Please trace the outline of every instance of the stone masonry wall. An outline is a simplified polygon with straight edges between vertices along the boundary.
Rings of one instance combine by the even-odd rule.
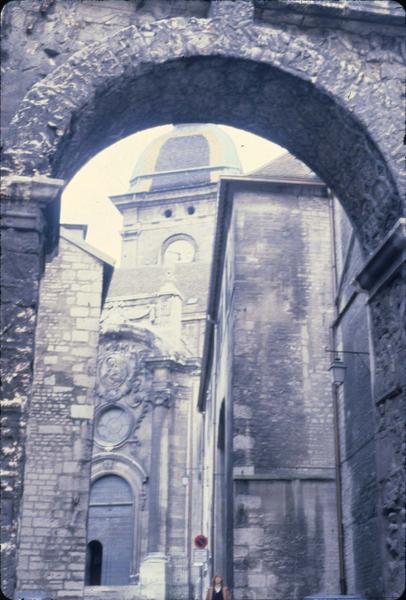
[[[307,594],[336,592],[338,588],[338,561],[334,472],[333,413],[328,354],[324,351],[329,342],[329,326],[332,315],[332,306],[329,202],[324,189],[287,188],[283,189],[236,192],[234,199],[235,238],[235,301],[233,385],[234,435],[234,585],[236,597],[243,599],[253,597],[298,600]]]
[[[234,383],[235,404],[246,406],[251,418],[241,427],[235,418],[234,467],[254,465],[257,473],[267,473],[270,468],[305,466],[330,469],[333,464],[332,406],[329,371],[330,357],[324,350],[329,343],[329,326],[332,315],[330,229],[328,201],[325,197],[315,197],[300,188],[297,192],[274,193],[248,193],[241,191],[235,199],[236,227],[235,355],[237,374]],[[258,393],[255,409],[249,406],[253,393]],[[265,422],[273,425],[261,426]]]
[[[1,572],[2,592],[11,595],[15,584],[15,559],[17,528],[23,484],[24,457],[25,453],[24,445],[27,428],[27,410],[29,405],[32,380],[32,364],[34,356],[34,338],[39,282],[43,267],[44,222],[40,212],[35,206],[25,206],[21,212],[20,218],[16,217],[16,206],[11,202],[8,206],[2,198],[2,223],[1,240],[2,244],[1,261],[1,317],[2,347],[0,363],[1,367],[1,454],[2,458],[1,487],[2,508],[1,513],[1,541],[2,549]]]
[[[119,30],[134,24],[145,25],[154,20],[176,16],[189,16],[206,17],[210,6],[205,0],[149,0],[141,2],[137,0],[82,0],[78,2],[70,0],[11,0],[4,11],[3,36],[3,50],[2,63],[4,67],[4,79],[2,89],[2,128],[7,128],[21,99],[34,83],[40,80],[56,67],[64,63],[71,54],[83,48],[97,39],[106,40]],[[26,51],[21,52],[22,43]]]
[[[338,589],[334,582],[337,577],[337,551],[334,543],[337,535],[334,525],[335,492],[333,483],[309,477],[275,475],[275,479],[259,480],[237,480],[235,487],[234,563],[236,570],[234,585],[236,598],[240,600],[255,598],[281,600],[302,600],[305,596],[325,590],[332,595]]]
[[[376,432],[375,418],[371,386],[371,372],[370,357],[365,354],[342,354],[341,357],[346,368],[344,384],[340,389],[340,429],[344,522],[345,565],[348,593],[359,593],[372,598],[378,598],[383,595],[382,566],[382,558],[376,547],[379,529],[379,510],[377,505]],[[339,321],[335,329],[335,348],[351,352],[370,352],[370,345],[366,301],[365,295],[358,292],[351,283],[362,267],[363,263],[358,242],[355,238],[353,230],[341,207],[336,203],[335,209],[337,282],[337,292],[336,303]]]
[[[25,482],[21,523],[18,546],[17,589],[41,591],[53,598],[76,600],[81,596],[84,578],[86,531],[92,427],[93,399],[92,391],[94,382],[100,312],[103,266],[100,261],[61,237],[59,253],[47,265],[40,293],[40,305],[36,337],[36,353],[32,402],[30,409],[26,453]]]

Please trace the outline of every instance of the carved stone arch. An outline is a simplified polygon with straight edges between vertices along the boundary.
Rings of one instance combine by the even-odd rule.
[[[107,466],[108,461],[112,461],[114,464],[121,465],[121,472],[126,479],[130,479],[130,485],[138,486],[141,490],[141,485],[145,485],[148,480],[148,474],[142,465],[134,459],[112,452],[106,452],[104,453],[98,453],[92,462],[92,480],[98,478],[101,474],[103,470],[108,471],[111,467]],[[137,474],[136,478],[133,477],[133,473]]]
[[[132,459],[112,452],[98,454],[92,461],[91,476],[91,484],[102,477],[108,475],[116,475],[123,478],[130,486],[133,494],[134,503],[133,516],[135,525],[134,529],[135,535],[133,542],[132,571],[135,575],[139,569],[141,549],[141,542],[144,530],[146,532],[146,516],[145,512],[146,496],[146,485],[148,480],[148,476],[142,465]]]
[[[366,95],[369,103],[376,100],[369,93],[366,59],[356,45],[346,47],[346,60],[343,60],[342,33],[338,36],[331,32],[326,39],[292,25],[261,27],[252,22],[240,28],[235,20],[219,19],[174,18],[155,22],[141,27],[132,26],[119,31],[106,42],[95,43],[76,53],[28,92],[13,120],[6,143],[6,171],[26,175],[39,173],[68,179],[94,154],[124,136],[146,127],[171,122],[209,122],[229,124],[261,135],[285,147],[315,171],[338,196],[353,223],[365,254],[374,249],[401,215],[401,204],[397,186],[389,165],[399,163],[399,149],[393,149],[387,135],[395,126],[386,113],[378,123],[376,113],[382,105],[364,110]]]

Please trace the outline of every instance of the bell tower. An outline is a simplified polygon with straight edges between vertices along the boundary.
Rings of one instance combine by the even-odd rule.
[[[216,213],[218,182],[222,174],[232,175],[240,173],[240,164],[233,142],[220,128],[214,125],[176,125],[171,131],[152,142],[141,155],[137,161],[130,179],[128,192],[110,198],[123,216],[121,267],[115,271],[106,305],[107,311],[118,304],[123,309],[141,297],[150,304],[154,303],[160,289],[164,289],[167,282],[177,289],[182,300],[182,338],[194,357],[201,355],[202,323],[206,305]],[[161,311],[157,306],[149,326],[154,330],[159,327]]]
[[[180,125],[148,146],[137,162],[131,177],[128,192],[110,198],[123,215],[121,266],[114,272],[103,311],[97,363],[96,399],[88,537],[87,598],[107,599],[116,586],[128,586],[128,594],[162,598],[189,598],[193,566],[191,541],[197,533],[194,518],[197,479],[189,475],[198,471],[198,457],[194,457],[192,437],[201,429],[196,407],[216,213],[218,181],[222,173],[238,174],[239,162],[232,141],[215,125]],[[170,563],[171,578],[166,577]]]

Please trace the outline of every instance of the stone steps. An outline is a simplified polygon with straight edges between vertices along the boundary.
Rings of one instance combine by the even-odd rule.
[[[82,600],[148,600],[145,596],[140,593],[139,585],[130,585],[128,586],[87,586]]]
[[[303,599],[306,600],[363,600],[360,596],[356,595],[326,595],[320,594],[318,595],[307,596]]]

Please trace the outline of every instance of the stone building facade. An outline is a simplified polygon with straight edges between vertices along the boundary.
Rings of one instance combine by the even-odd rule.
[[[196,413],[196,398],[206,314],[206,307],[219,175],[226,173],[239,173],[239,162],[233,144],[223,132],[214,126],[181,125],[150,145],[140,157],[132,174],[128,193],[112,197],[112,201],[123,214],[123,247],[121,265],[114,273],[102,317],[102,336],[98,357],[98,376],[92,475],[95,486],[106,486],[102,499],[114,501],[114,489],[109,490],[117,476],[132,483],[135,508],[127,523],[118,516],[111,531],[106,530],[103,517],[95,514],[102,509],[92,505],[92,488],[90,492],[88,544],[94,539],[103,541],[104,554],[99,585],[85,591],[85,597],[110,598],[113,584],[119,585],[115,592],[117,598],[123,594],[122,586],[127,583],[129,598],[137,593],[142,597],[189,598],[193,593],[192,536],[199,534],[193,502],[191,474],[196,471],[193,433],[199,426],[199,417]],[[120,543],[114,544],[117,526],[122,528]],[[115,435],[117,419],[120,423],[120,436]],[[127,536],[127,553],[122,544]]]
[[[192,538],[200,532],[199,504],[192,505],[197,489],[195,478],[201,458],[196,446],[202,422],[196,407],[218,189],[219,175],[240,172],[239,160],[231,140],[216,126],[180,125],[146,149],[135,166],[128,192],[111,198],[123,215],[121,266],[113,271],[109,260],[80,239],[80,227],[63,226],[58,255],[47,264],[40,294],[41,308],[37,331],[37,356],[27,438],[22,517],[17,554],[17,597],[94,598],[190,598],[198,575],[193,563]],[[92,446],[91,461],[83,461],[82,445]]]
[[[325,185],[292,158],[283,157],[251,177],[223,179],[220,188],[220,203],[207,331],[200,392],[200,409],[206,411],[206,438],[216,457],[213,464],[207,455],[205,461],[214,486],[215,510],[223,514],[215,519],[213,535],[219,542],[214,558],[215,570],[226,572],[233,585],[235,598],[300,598],[313,593],[337,593],[339,574],[334,456],[333,410],[329,366],[329,324],[332,318],[332,303],[330,198]],[[208,524],[214,515],[206,515]]]
[[[24,557],[17,551],[23,531],[30,549],[30,521],[21,522],[25,503],[33,502],[24,474],[30,463],[26,452],[39,429],[27,427],[34,399],[33,364],[41,366],[34,340],[39,320],[39,290],[46,262],[58,246],[60,191],[81,165],[102,148],[124,136],[152,125],[168,123],[222,123],[241,127],[280,143],[317,173],[340,201],[354,232],[336,212],[336,222],[343,222],[336,235],[337,249],[333,339],[346,361],[346,379],[336,397],[342,430],[341,441],[344,550],[348,589],[369,597],[398,598],[404,586],[403,553],[404,439],[401,426],[404,414],[406,345],[404,335],[404,250],[405,244],[403,152],[399,133],[403,127],[404,18],[397,2],[263,2],[259,0],[168,2],[162,0],[83,2],[26,0],[8,3],[4,13],[3,65],[4,69],[3,123],[2,282],[3,351],[2,356],[3,402],[2,587],[11,598],[20,573],[17,562]],[[55,437],[72,455],[63,466],[54,457],[49,489],[78,464],[90,469],[93,450],[91,442],[68,447],[68,437],[62,432]],[[63,556],[76,571],[63,589],[52,579],[60,597],[79,598],[85,577],[85,538],[83,529],[81,555]],[[80,521],[88,507],[87,476],[78,477],[75,484],[85,486],[79,496],[73,487],[65,499]],[[72,445],[81,430],[84,436],[89,425],[81,407],[70,425]],[[173,276],[161,281],[171,303],[178,306],[182,291]],[[131,345],[159,349],[153,338],[145,339],[131,326]],[[168,381],[185,375],[181,368],[169,362],[165,368]],[[34,596],[54,571],[34,567],[39,579]],[[106,328],[102,344],[122,342],[115,329]],[[192,503],[191,516],[208,506],[208,489],[201,500]],[[65,391],[56,392],[63,414],[68,415]],[[185,475],[199,489],[198,469]],[[207,416],[191,416],[194,432]],[[81,382],[94,376],[95,356]],[[126,506],[134,506],[126,488],[121,487]],[[90,298],[90,309],[97,310],[101,295]],[[52,564],[51,552],[45,548],[41,560]],[[92,257],[99,270],[99,289],[103,259]],[[28,574],[24,584],[28,598],[31,584]],[[353,273],[358,285],[356,292],[350,284]],[[44,524],[41,542],[48,546]],[[101,406],[106,398],[99,394],[95,399]],[[46,408],[56,412],[57,403]],[[41,451],[49,451],[45,440]]]
[[[48,262],[42,283],[37,338],[37,356],[27,438],[23,502],[17,554],[17,596],[111,600],[138,598],[200,598],[213,572],[223,572],[236,598],[300,598],[313,593],[337,593],[340,573],[334,438],[334,415],[327,349],[333,340],[329,328],[334,318],[332,265],[345,244],[333,240],[353,234],[339,207],[340,227],[334,220],[334,199],[323,182],[288,153],[249,176],[239,176],[239,162],[232,142],[216,126],[180,125],[146,148],[135,166],[127,192],[110,198],[123,215],[121,265],[117,268],[84,241],[80,227],[63,226],[58,255]],[[210,539],[203,565],[195,564],[192,539],[201,532]],[[347,564],[353,565],[352,527],[347,536]],[[92,446],[91,460],[83,462],[82,445]],[[351,591],[360,591],[356,581],[349,581]],[[353,451],[345,442],[342,451]],[[343,475],[347,487],[351,476]]]
[[[18,590],[24,590],[22,596],[35,597],[38,592],[58,589],[62,597],[76,597],[82,587],[83,571],[83,547],[86,541],[87,496],[83,497],[83,488],[87,489],[90,475],[90,461],[83,460],[83,448],[92,445],[94,403],[93,390],[96,379],[96,361],[99,338],[99,326],[102,307],[113,269],[110,259],[80,239],[81,231],[61,230],[58,255],[48,259],[41,285],[41,307],[38,316],[33,388],[27,427],[24,476],[24,493],[19,520],[17,574]]]

